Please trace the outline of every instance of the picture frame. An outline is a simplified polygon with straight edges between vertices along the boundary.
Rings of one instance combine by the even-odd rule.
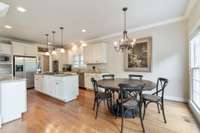
[[[152,70],[152,37],[143,37],[145,38],[141,38],[137,39],[133,49],[126,50],[124,53],[124,69],[125,71],[140,72],[151,72]]]

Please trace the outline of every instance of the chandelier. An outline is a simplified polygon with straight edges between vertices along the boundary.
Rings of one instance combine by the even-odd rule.
[[[115,41],[114,43],[114,47],[117,52],[121,51],[124,52],[126,50],[133,49],[134,46],[136,42],[136,39],[135,38],[131,39],[128,37],[127,33],[128,33],[126,29],[126,12],[128,8],[126,7],[125,6],[122,10],[124,13],[124,29],[122,39],[118,40],[120,41]]]

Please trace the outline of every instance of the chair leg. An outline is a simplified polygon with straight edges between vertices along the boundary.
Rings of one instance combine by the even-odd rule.
[[[101,100],[100,102],[98,98],[97,101],[96,114],[95,119],[97,119],[99,107]]]
[[[164,103],[163,100],[161,104],[162,108],[162,112],[164,120],[164,123],[167,123],[165,115],[164,107]]]
[[[160,113],[159,103],[157,103],[158,113]]]
[[[139,114],[141,125],[142,125],[143,133],[145,133],[145,130],[142,117],[142,104],[140,104],[139,107]],[[146,105],[146,101],[145,104],[144,109]]]
[[[95,97],[93,105],[93,110],[95,110],[96,102],[96,97]]]
[[[146,110],[146,101],[142,102],[144,103],[143,112],[143,119],[144,121]]]
[[[145,133],[145,130],[142,117],[141,110],[140,113],[140,121],[142,126],[143,132],[144,133]]]
[[[124,120],[124,108],[122,106],[121,117],[122,117],[121,122],[121,129],[120,133],[123,133]]]

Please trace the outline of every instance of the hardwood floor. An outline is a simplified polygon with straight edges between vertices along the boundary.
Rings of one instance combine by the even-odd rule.
[[[49,97],[36,92],[33,90],[29,90],[28,95],[28,112],[23,115],[23,119],[17,120],[4,125],[0,130],[0,133],[120,133],[120,124],[121,120],[120,118],[116,119],[109,113],[103,104],[101,105],[97,121],[94,117],[95,113],[92,109],[93,97],[93,93],[90,91],[80,90],[80,95],[78,99],[69,103],[65,104],[61,102]],[[199,133],[200,130],[186,104],[166,101],[166,110],[167,124],[164,124],[163,120],[162,115],[157,113],[157,109],[155,105],[151,104],[148,108],[144,122],[145,128],[147,133]],[[125,119],[124,133],[138,133],[142,132],[140,122],[138,118],[133,119]]]

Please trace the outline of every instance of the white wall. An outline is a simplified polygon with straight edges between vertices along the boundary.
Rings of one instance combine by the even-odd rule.
[[[200,26],[200,1],[198,0],[196,1],[198,2],[196,2],[194,7],[190,13],[188,19],[188,31],[190,34],[195,31],[198,26]]]
[[[153,38],[152,69],[152,73],[137,73],[138,74],[143,74],[145,79],[150,79],[148,80],[156,81],[158,77],[164,77],[169,79],[169,84],[166,90],[166,98],[174,100],[182,101],[188,99],[189,78],[188,77],[188,49],[186,41],[187,41],[186,27],[186,23],[182,21],[183,22],[178,22],[171,24],[166,25],[137,32],[128,35],[137,38],[143,37],[152,36]],[[118,40],[120,37],[104,40],[100,40],[107,43],[108,58],[108,62],[106,66],[107,70],[111,73],[115,74],[119,77],[127,77],[130,72],[124,72],[124,62],[122,53],[118,53],[114,50],[113,45],[114,40]],[[131,73],[135,73],[137,72],[133,72]]]

